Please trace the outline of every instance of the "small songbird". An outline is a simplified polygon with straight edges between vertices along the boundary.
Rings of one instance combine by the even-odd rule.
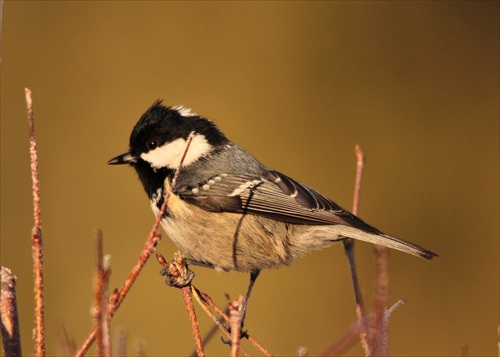
[[[437,254],[414,244],[382,233],[316,191],[279,172],[268,169],[242,148],[229,141],[213,122],[181,106],[167,107],[157,100],[142,116],[131,133],[128,152],[110,160],[108,164],[128,164],[134,167],[148,196],[154,214],[158,213],[186,148],[187,139],[191,135],[191,143],[185,157],[161,224],[170,239],[194,261],[221,271],[250,272],[250,284],[247,293],[247,301],[256,278],[262,269],[287,265],[307,252],[325,247],[348,238],[364,241],[409,253],[430,260]]]

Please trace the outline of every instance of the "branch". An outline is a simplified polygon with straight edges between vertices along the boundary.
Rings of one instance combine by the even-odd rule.
[[[206,312],[226,336],[231,337],[228,331],[222,324],[220,321],[224,321],[230,323],[230,319],[225,312],[220,309],[206,293],[201,292],[193,286],[192,287],[193,294],[199,303]],[[272,354],[255,340],[255,339],[246,333],[246,337],[250,343],[251,343],[263,354],[268,357],[272,357]],[[221,317],[219,320],[215,315],[210,309],[216,311]],[[240,346],[241,351],[246,354],[242,347]]]
[[[369,333],[368,337],[371,355],[378,356],[382,355],[384,350],[386,350],[386,342],[383,338],[384,321],[387,301],[389,284],[388,261],[388,251],[385,247],[374,245],[375,257],[375,295],[373,305],[373,311],[374,317],[371,322],[369,329]]]
[[[368,324],[371,317],[370,315],[363,317],[363,320],[359,321],[359,320],[355,323],[335,341],[326,349],[319,355],[323,356],[340,356],[352,346],[355,344],[357,336],[365,330],[365,326]]]
[[[16,278],[8,268],[2,266],[0,270],[1,283],[0,300],[0,314],[1,322],[0,326],[2,337],[3,347],[5,356],[14,357],[22,356],[21,348],[19,322],[18,318],[16,296],[15,288],[16,282]]]
[[[355,263],[354,252],[354,239],[348,238],[343,241],[345,253],[349,263],[355,298],[356,306],[356,313],[359,327],[359,337],[366,356],[368,356],[370,352],[366,339],[366,330],[364,327],[364,315],[365,315],[361,291],[360,290]],[[365,161],[365,156],[360,146],[356,144],[355,149],[355,153],[357,162],[356,176],[353,203],[353,214],[357,215],[359,204],[362,178]]]
[[[150,235],[149,235],[138,260],[120,289],[121,290],[115,290],[109,300],[108,307],[110,316],[113,317],[115,313],[118,309],[136,280],[142,269],[151,255],[155,250],[155,248],[161,238],[160,234],[155,231],[151,231]],[[83,343],[77,351],[75,356],[83,356],[89,349],[96,337],[97,330],[97,326],[94,326]]]
[[[156,253],[156,256],[160,264],[163,266],[162,275],[166,276],[166,281],[167,285],[180,288],[185,302],[194,338],[198,356],[205,356],[198,323],[192,300],[191,287],[191,281],[195,275],[188,268],[180,253],[175,254],[172,262],[167,262],[161,253]]]
[[[111,318],[108,307],[108,295],[109,277],[111,272],[109,266],[109,256],[103,257],[103,245],[102,230],[97,230],[96,235],[97,260],[96,264],[95,288],[95,316],[97,331],[97,356],[111,357],[110,322]]]
[[[243,307],[245,302],[243,296],[240,295],[232,301],[229,301],[230,324],[231,328],[231,357],[237,357],[240,345],[241,332],[243,313]],[[229,295],[227,299],[229,300]]]
[[[35,310],[35,327],[34,332],[35,352],[36,356],[41,357],[45,356],[46,352],[45,347],[44,324],[44,296],[43,273],[43,250],[41,224],[40,197],[40,189],[38,167],[37,147],[35,133],[32,94],[28,88],[25,88],[25,93],[27,108],[29,131],[30,151],[32,184],[34,216],[34,226],[32,230],[32,253],[34,264],[34,288]]]

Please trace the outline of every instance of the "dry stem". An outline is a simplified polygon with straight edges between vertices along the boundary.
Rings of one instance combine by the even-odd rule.
[[[191,290],[190,286],[186,286],[181,288],[182,293],[187,309],[190,320],[193,333],[197,350],[198,356],[205,356],[203,346],[198,323],[195,312],[192,299]]]
[[[217,312],[221,316],[221,320],[225,320],[226,322],[230,322],[230,319],[225,312],[220,309],[206,293],[201,292],[193,286],[192,287],[193,294],[199,303],[206,312],[207,313],[226,336],[231,337],[228,331],[216,317],[214,313],[210,309],[210,308]],[[247,333],[246,337],[250,343],[254,345],[258,350],[266,356],[272,357],[272,354]],[[247,355],[241,346],[240,345],[240,350]]]
[[[374,244],[375,258],[375,294],[373,308],[374,317],[370,324],[368,340],[369,340],[370,354],[376,356],[382,356],[385,348],[386,341],[383,341],[384,317],[388,295],[389,282],[388,265],[388,249]]]
[[[366,330],[363,325],[364,317],[365,313],[363,304],[362,295],[359,287],[359,283],[357,275],[354,254],[354,240],[350,238],[344,240],[344,248],[349,263],[355,298],[356,306],[356,312],[359,328],[359,338],[366,355],[369,355],[369,346],[366,340]],[[365,161],[365,156],[360,146],[356,144],[355,148],[355,152],[357,164],[355,184],[353,203],[353,214],[357,214],[358,210],[362,178]]]
[[[38,166],[37,147],[35,133],[32,94],[28,88],[25,88],[25,94],[27,106],[27,110],[29,130],[30,152],[32,184],[33,199],[34,219],[34,225],[32,231],[32,253],[34,264],[34,289],[35,311],[35,327],[34,331],[35,355],[39,357],[45,356],[46,351],[45,347],[44,324],[44,296],[43,273],[43,250],[41,224],[40,197],[40,188]]]
[[[106,357],[111,356],[110,322],[111,318],[108,307],[108,289],[110,272],[109,265],[109,259],[103,257],[103,246],[102,231],[98,230],[96,233],[97,258],[95,284],[95,312],[97,332],[97,355]]]
[[[18,318],[16,296],[15,288],[16,282],[16,278],[8,268],[2,266],[0,270],[1,283],[0,300],[0,314],[1,322],[0,326],[2,337],[3,347],[5,356],[11,356],[13,357],[22,356],[20,337],[20,332]]]
[[[167,275],[167,285],[174,286],[180,288],[185,302],[195,342],[198,357],[199,356],[205,356],[198,323],[192,300],[191,287],[191,281],[194,275],[188,269],[180,253],[175,254],[174,260],[169,264],[161,254],[157,252],[156,256],[159,262],[163,267],[162,275]]]
[[[231,325],[231,357],[237,357],[240,345],[241,331],[241,326],[243,315],[244,298],[240,295],[232,301],[229,301],[230,327]]]
[[[321,356],[340,356],[352,346],[355,344],[357,336],[364,330],[364,326],[368,324],[371,317],[370,315],[364,317],[362,321],[358,321],[355,323],[344,333],[326,349],[321,353]]]
[[[154,251],[156,246],[161,238],[160,234],[155,231],[151,231],[138,260],[120,289],[121,290],[115,290],[109,300],[108,307],[110,316],[112,317],[120,306],[129,291],[133,285],[139,274],[149,258]],[[83,356],[88,350],[96,337],[97,327],[95,325],[77,352],[75,356]]]

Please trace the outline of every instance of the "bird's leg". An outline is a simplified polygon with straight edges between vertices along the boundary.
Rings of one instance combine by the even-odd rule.
[[[254,285],[256,280],[260,273],[260,270],[255,270],[250,273],[250,280],[245,297],[244,304],[242,311],[241,329],[243,329],[244,321],[246,316],[246,312],[248,304],[248,301],[252,291]]]
[[[203,262],[189,258],[185,258],[186,263],[189,265],[198,266],[206,268],[215,269],[215,267],[214,265],[209,263]]]
[[[247,331],[243,331],[244,322],[249,298],[256,280],[260,273],[260,270],[255,270],[250,273],[250,280],[245,297],[244,304],[242,310],[242,316],[240,328],[240,338],[247,337],[248,337]],[[231,340],[225,340],[225,339],[221,337],[221,341],[225,344],[231,345]],[[230,326],[227,331],[230,332]]]

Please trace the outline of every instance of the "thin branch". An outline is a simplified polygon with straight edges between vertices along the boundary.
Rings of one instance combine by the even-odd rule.
[[[0,298],[0,316],[1,322],[0,326],[2,337],[4,356],[15,357],[22,356],[19,325],[17,309],[16,294],[15,288],[16,282],[16,278],[8,268],[2,266],[0,270],[1,285]]]
[[[109,300],[108,307],[110,315],[112,318],[118,309],[136,280],[147,261],[155,250],[156,246],[161,239],[161,235],[155,231],[151,231],[150,235],[149,235],[137,262],[134,266],[120,289],[121,290],[115,290]],[[83,356],[89,349],[96,337],[97,326],[94,326],[85,340],[77,351],[76,356]]]
[[[500,357],[500,324],[497,329],[497,341],[498,353],[498,357]]]
[[[223,319],[227,322],[230,322],[230,319],[225,312],[220,309],[206,293],[201,292],[192,285],[193,294],[197,300],[203,308],[212,319],[226,335],[226,336],[231,337],[227,329],[219,321]],[[254,345],[258,350],[266,356],[272,357],[272,354],[247,333],[246,337],[250,343]],[[221,316],[220,320],[215,317],[215,314],[207,307],[209,307],[215,311]],[[240,345],[241,352],[246,353]]]
[[[326,349],[319,355],[324,356],[339,356],[344,354],[349,348],[355,344],[358,336],[365,328],[365,327],[369,322],[371,315],[369,315],[364,317],[362,321],[358,321],[355,323],[335,341]]]
[[[219,329],[223,329],[222,325],[225,320],[223,316],[220,316],[218,319],[214,316],[212,316],[212,312],[206,309],[206,305],[200,301],[200,297],[195,288],[191,285],[192,293],[195,297],[200,305],[202,306],[209,316],[213,318],[215,322],[210,329],[205,335],[202,339],[202,345],[205,346],[211,341]],[[189,355],[192,357],[197,357],[197,351],[196,349]],[[227,308],[224,314],[229,314],[229,310]]]
[[[35,311],[35,327],[34,331],[35,355],[39,357],[45,356],[46,352],[45,346],[44,323],[44,307],[43,262],[43,250],[41,224],[40,195],[40,189],[38,165],[37,147],[35,133],[32,94],[28,88],[25,88],[25,97],[26,97],[29,133],[31,168],[33,198],[34,220],[34,225],[32,231],[32,253],[34,264],[34,289]]]
[[[231,357],[237,357],[240,345],[241,331],[241,325],[243,314],[244,298],[240,295],[232,301],[229,301],[230,327],[231,325]]]
[[[198,323],[196,315],[194,308],[193,303],[190,286],[186,286],[181,289],[182,293],[187,309],[190,320],[198,355],[200,357],[205,355],[204,353],[203,346]]]
[[[388,296],[389,283],[388,262],[388,251],[385,247],[374,245],[375,257],[375,293],[373,305],[373,311],[374,317],[370,324],[368,337],[371,354],[375,356],[381,356],[386,348],[386,341],[383,340],[383,333],[384,318]]]
[[[385,310],[382,323],[381,334],[381,340],[380,338],[381,343],[377,351],[379,354],[377,355],[386,356],[388,355],[388,328],[389,318],[396,309],[405,303],[405,301],[403,300],[399,300],[395,303],[389,308]]]
[[[354,194],[353,203],[353,214],[357,215],[359,206],[359,202],[361,190],[361,186],[363,173],[366,157],[363,151],[357,143],[355,146],[355,152],[357,163],[356,177]]]
[[[102,231],[98,230],[96,233],[96,245],[97,255],[95,285],[95,312],[97,332],[97,355],[107,357],[111,356],[110,322],[111,318],[108,307],[108,289],[110,272],[109,263],[109,257],[103,257],[103,244]]]
[[[167,285],[180,288],[185,302],[195,342],[198,357],[199,356],[205,356],[198,323],[192,300],[191,287],[191,282],[194,275],[188,268],[180,252],[175,254],[174,258],[171,262],[167,262],[163,256],[157,252],[156,256],[160,264],[163,266],[162,275],[166,276],[166,281]]]
[[[343,241],[345,253],[349,263],[355,298],[356,306],[356,312],[358,323],[360,327],[359,334],[360,341],[367,357],[370,350],[366,340],[366,331],[363,327],[364,315],[365,315],[362,296],[359,286],[354,255],[354,239],[348,238]],[[365,161],[365,155],[360,146],[356,144],[355,149],[356,160],[357,164],[353,204],[353,214],[357,214],[359,206],[359,202],[360,196],[362,179]]]

